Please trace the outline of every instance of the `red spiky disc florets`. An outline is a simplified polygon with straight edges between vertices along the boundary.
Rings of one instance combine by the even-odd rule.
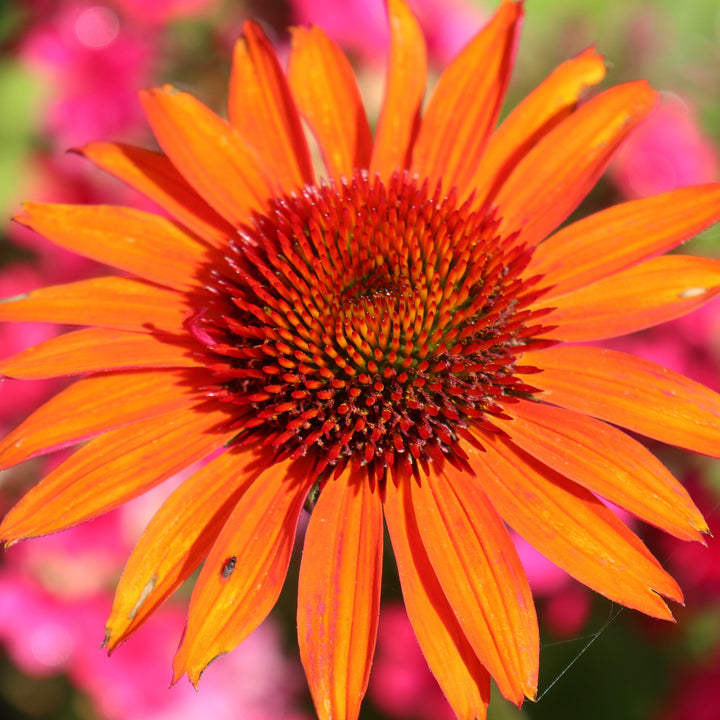
[[[457,204],[456,199],[398,173],[387,184],[358,172],[352,179],[313,186],[275,201],[270,212],[243,229],[228,255],[226,270],[214,274],[218,303],[196,319],[197,333],[220,361],[212,369],[220,389],[216,394],[237,406],[238,442],[261,438],[287,456],[315,455],[318,473],[366,465],[371,477],[417,474],[431,460],[442,456],[457,464],[466,458],[457,441],[470,423],[488,424],[488,417],[502,412],[502,402],[533,391],[514,375],[516,357],[540,330],[526,306],[538,296],[520,276],[529,255],[511,239],[498,236],[496,220]]]

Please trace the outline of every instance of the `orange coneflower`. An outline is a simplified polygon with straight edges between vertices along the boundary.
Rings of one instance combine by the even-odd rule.
[[[720,262],[679,255],[657,257],[720,218],[720,184],[689,188],[617,206],[556,230],[592,187],[622,141],[651,109],[657,96],[643,81],[619,85],[578,106],[578,94],[604,77],[603,60],[592,48],[563,64],[494,130],[512,65],[523,5],[508,0],[444,73],[420,117],[426,70],[423,38],[404,0],[388,0],[392,45],[384,104],[373,139],[348,60],[319,28],[294,30],[287,77],[258,25],[248,23],[235,49],[227,123],[187,94],[166,86],[143,92],[141,101],[163,153],[97,142],[79,152],[156,201],[173,219],[125,208],[28,203],[18,220],[59,244],[131,274],[48,288],[0,305],[0,319],[50,321],[90,326],[39,345],[0,364],[0,372],[19,379],[84,374],[9,434],[1,445],[3,467],[52,450],[89,440],[10,510],[0,529],[6,543],[60,530],[112,509],[202,458],[214,457],[175,491],[149,523],[120,581],[105,640],[111,650],[135,630],[202,562],[174,672],[196,683],[205,665],[243,640],[270,611],[284,582],[299,516],[308,497],[316,501],[305,539],[298,598],[298,644],[320,719],[355,719],[368,681],[378,617],[384,514],[408,612],[427,661],[460,719],[485,716],[491,675],[504,696],[517,703],[536,694],[539,634],[531,594],[505,522],[579,580],[613,600],[659,618],[672,617],[661,596],[681,602],[681,591],[635,535],[598,499],[599,495],[679,538],[699,540],[707,525],[681,486],[647,450],[615,425],[711,456],[720,454],[720,397],[694,382],[633,356],[576,343],[622,335],[684,314],[720,292]],[[317,138],[329,177],[317,179],[299,118],[304,117]]]

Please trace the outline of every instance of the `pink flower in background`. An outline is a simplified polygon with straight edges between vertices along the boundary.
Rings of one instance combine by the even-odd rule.
[[[63,602],[46,590],[34,579],[18,567],[9,568],[4,567],[0,573],[0,639],[13,662],[24,672],[30,675],[42,677],[67,671],[83,648],[92,648],[96,651],[99,644],[96,621],[102,623],[102,619],[109,607],[109,598],[101,594]],[[88,637],[87,622],[92,622],[92,637]]]
[[[582,630],[590,616],[593,598],[586,588],[572,579],[568,584],[551,595],[547,597],[540,611],[540,616],[544,626],[552,632],[556,637],[570,639],[576,637]]]
[[[239,651],[218,659],[204,675],[203,693],[198,693],[187,683],[169,689],[169,667],[188,611],[183,602],[172,601],[156,612],[143,631],[130,639],[109,658],[98,635],[110,610],[112,590],[133,539],[126,531],[135,524],[131,514],[147,512],[141,503],[136,509],[131,505],[120,511],[113,512],[77,527],[19,547],[0,569],[0,639],[14,663],[28,675],[43,676],[65,673],[73,684],[90,698],[100,717],[109,720],[192,720],[205,717],[222,720],[302,720],[296,702],[303,685],[299,665],[289,660],[282,651],[280,630],[270,618],[250,636]]]
[[[177,639],[185,622],[186,608],[168,604],[154,616],[144,630],[114,652],[111,661],[101,649],[80,654],[69,673],[73,682],[90,696],[102,717],[111,720],[193,720],[203,717],[218,720],[288,720],[301,717],[294,706],[301,681],[299,668],[282,654],[279,628],[270,620],[262,624],[245,642],[240,652],[221,657],[204,673],[202,692],[198,693],[188,683],[169,688],[168,667],[177,648]]]
[[[451,709],[430,670],[423,656],[403,605],[398,602],[383,605],[380,615],[376,652],[368,692],[374,703],[381,711],[390,717],[402,720],[455,720],[456,716]]]
[[[323,29],[334,40],[345,48],[362,56],[363,60],[377,64],[381,62],[388,45],[388,36],[386,12],[383,0],[347,0],[340,2],[333,0],[291,0],[290,4],[294,10],[294,21],[299,24],[317,23],[322,17]],[[487,19],[476,7],[463,0],[409,0],[409,4],[417,15],[426,36],[430,60],[443,65],[450,61]]]
[[[646,197],[688,185],[707,183],[717,179],[719,163],[718,149],[708,137],[703,134],[693,108],[680,98],[673,95],[664,95],[656,108],[629,138],[618,153],[610,171],[611,177],[624,195],[629,198]]]
[[[45,131],[61,150],[103,137],[128,138],[144,131],[143,118],[136,95],[138,88],[148,84],[156,40],[154,33],[132,31],[110,4],[73,2],[61,4],[55,14],[36,13],[41,19],[33,26],[21,43],[19,57],[48,80],[49,103],[45,111]]]
[[[135,21],[148,24],[161,25],[177,19],[188,18],[207,12],[216,4],[218,0],[115,0],[115,4],[120,7],[127,16]]]

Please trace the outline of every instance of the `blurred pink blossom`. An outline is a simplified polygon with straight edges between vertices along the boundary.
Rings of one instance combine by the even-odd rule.
[[[534,596],[540,596],[549,595],[562,589],[570,580],[570,576],[563,570],[549,560],[525,540],[516,534],[512,533],[514,544],[531,586]]]
[[[695,110],[682,99],[674,95],[667,94],[662,96],[659,104],[623,145],[610,169],[610,176],[623,194],[629,198],[650,196],[684,186],[718,180],[719,156],[717,146],[701,131]]]
[[[455,720],[455,716],[430,670],[423,656],[403,605],[399,603],[383,604],[380,616],[376,652],[370,677],[369,694],[373,702],[382,712],[393,718],[413,720]]]
[[[590,615],[593,596],[587,588],[576,581],[572,581],[554,593],[548,596],[543,604],[540,616],[544,626],[550,630],[556,637],[572,639],[577,636],[585,625]]]
[[[154,33],[131,28],[110,4],[82,2],[64,2],[54,12],[36,13],[40,19],[30,29],[19,48],[19,57],[47,79],[48,104],[45,113],[45,133],[52,137],[58,149],[63,149],[92,140],[133,136],[145,131],[143,116],[136,95],[138,89],[149,84],[151,67],[157,39]]]
[[[209,11],[213,5],[217,4],[217,0],[115,0],[115,5],[119,6],[127,16],[138,22],[159,25],[165,24],[174,20],[196,16]]]
[[[340,3],[333,0],[290,0],[294,11],[294,21],[300,24],[319,24],[321,19],[323,28],[331,38],[346,49],[361,55],[365,61],[380,63],[387,49],[387,21],[384,0],[350,0]],[[463,0],[408,0],[416,14],[425,33],[430,59],[443,66],[453,57],[479,29],[487,18],[479,10]]]
[[[205,673],[198,693],[185,681],[169,689],[171,662],[185,623],[187,608],[184,602],[172,600],[154,614],[147,624],[109,657],[100,646],[104,624],[110,609],[113,586],[131,541],[123,532],[123,512],[116,511],[63,532],[21,546],[8,556],[0,572],[0,638],[13,661],[27,674],[39,676],[66,673],[73,684],[91,699],[100,717],[110,720],[191,720],[202,716],[220,720],[304,720],[297,707],[297,698],[303,686],[300,668],[282,652],[280,630],[271,618],[264,623],[233,652],[215,661]]]

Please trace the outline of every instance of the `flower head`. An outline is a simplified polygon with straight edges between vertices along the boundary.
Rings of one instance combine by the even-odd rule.
[[[626,203],[556,230],[586,195],[626,136],[651,111],[657,95],[642,81],[620,85],[578,105],[580,91],[604,78],[603,60],[592,48],[563,64],[495,129],[514,57],[523,5],[508,0],[443,73],[422,115],[426,62],[423,36],[404,0],[388,0],[391,46],[385,100],[373,138],[349,62],[320,29],[295,29],[287,76],[258,26],[248,22],[235,50],[226,122],[186,93],[165,86],[142,93],[142,105],[163,152],[95,142],[78,151],[155,200],[173,219],[119,207],[28,204],[17,220],[62,245],[130,274],[47,288],[0,305],[0,320],[39,320],[87,326],[0,363],[0,373],[21,378],[84,374],[7,436],[0,447],[2,466],[90,439],[10,510],[0,529],[6,543],[59,530],[115,507],[201,459],[209,460],[173,493],[150,522],[126,566],[107,627],[107,647],[119,645],[204,561],[190,603],[187,629],[175,660],[175,680],[187,673],[194,683],[210,660],[241,643],[271,610],[284,583],[299,516],[306,504],[313,506],[300,567],[298,610],[300,652],[320,719],[356,718],[367,684],[377,629],[384,518],[397,562],[406,608],[423,653],[459,718],[484,717],[492,675],[504,696],[518,703],[537,692],[538,632],[531,591],[505,523],[577,579],[617,602],[660,618],[672,618],[663,597],[681,602],[681,590],[598,495],[681,539],[699,540],[708,527],[683,488],[648,450],[615,426],[709,455],[719,454],[720,397],[694,382],[630,355],[574,343],[618,336],[685,314],[720,292],[720,262],[678,255],[657,257],[720,218],[720,185],[706,185]],[[327,174],[316,175],[299,117],[315,132]]]

